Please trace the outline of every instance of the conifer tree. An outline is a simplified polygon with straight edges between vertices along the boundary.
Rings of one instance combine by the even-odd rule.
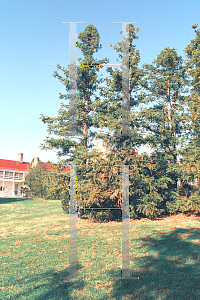
[[[130,204],[134,206],[135,212],[140,212],[147,216],[155,216],[158,212],[162,212],[166,209],[165,205],[167,201],[176,199],[178,197],[177,184],[177,180],[180,176],[180,169],[176,163],[177,155],[180,150],[178,146],[183,146],[186,128],[185,123],[186,114],[184,110],[186,103],[183,92],[186,82],[185,75],[185,71],[182,58],[176,54],[175,49],[165,48],[160,54],[154,62],[156,66],[146,65],[141,69],[138,68],[139,58],[139,51],[136,51],[132,43],[133,39],[137,39],[135,28],[130,24],[129,52],[130,82],[130,106],[131,110],[130,119],[130,136],[124,136],[118,137],[110,135],[102,136],[107,143],[112,146],[114,152],[108,155],[110,165],[119,164],[137,165],[134,171],[130,169]],[[99,105],[98,110],[99,114],[94,117],[102,118],[101,127],[106,127],[110,130],[114,131],[114,134],[119,133],[121,120],[120,115],[120,105],[122,86],[122,72],[118,70],[113,71],[108,67],[112,79],[106,79],[107,83],[106,88],[101,88],[104,99]],[[154,160],[149,160],[144,154],[139,157],[129,155],[131,150],[145,144],[150,145],[155,151]],[[138,107],[145,103],[149,104],[150,101],[154,101],[154,108],[142,109],[138,112]],[[122,56],[122,41],[118,47],[112,47]],[[136,97],[131,95],[136,92],[140,94]],[[100,110],[101,105],[106,108],[106,115],[104,109]]]
[[[99,85],[103,82],[103,79],[99,79],[97,73],[102,66],[101,65],[109,62],[107,58],[99,60],[95,60],[93,56],[101,47],[100,40],[100,36],[95,26],[91,24],[86,27],[84,31],[79,33],[78,38],[80,41],[76,42],[76,46],[80,48],[84,59],[78,58],[79,64],[77,68],[77,121],[78,133],[75,137],[73,132],[70,131],[70,113],[68,104],[62,103],[57,117],[53,118],[42,115],[41,118],[43,123],[47,124],[48,130],[48,135],[41,147],[41,149],[49,149],[56,150],[59,160],[59,164],[69,165],[73,163],[74,165],[84,165],[87,163],[90,156],[90,151],[93,145],[93,141],[95,134],[91,129],[94,127],[98,127],[98,120],[94,119],[94,113],[96,113],[97,102],[99,98],[94,93],[99,89]],[[70,86],[69,70],[67,68],[57,65],[57,71],[55,71],[53,76],[58,79],[66,87],[66,91],[69,92]],[[77,169],[78,182],[85,180],[80,175],[85,166],[81,167],[79,166]],[[69,94],[60,94],[60,99],[69,100]],[[58,73],[58,71],[63,71],[63,76]],[[81,200],[78,206],[82,205]],[[67,206],[64,210],[68,211]],[[79,194],[79,190],[77,190],[77,194]],[[94,99],[92,102],[92,95]],[[67,205],[66,200],[65,203]]]
[[[143,128],[145,129],[147,143],[154,149],[157,151],[164,151],[164,153],[168,155],[171,162],[176,163],[178,153],[179,155],[178,146],[183,146],[185,139],[184,139],[186,127],[185,123],[187,104],[184,94],[187,90],[186,85],[185,69],[182,57],[177,54],[176,50],[168,47],[161,51],[156,60],[154,60],[152,65],[145,64],[143,67],[145,74],[142,84],[145,90],[143,97],[142,103],[150,106],[141,109],[138,117],[141,118]]]
[[[182,181],[182,185],[185,190],[181,192],[185,195],[186,201],[184,207],[184,211],[200,211],[200,185],[199,187],[200,177],[200,29],[197,29],[198,23],[191,26],[195,31],[196,35],[194,39],[185,47],[184,52],[187,58],[186,63],[186,68],[190,79],[191,87],[190,95],[187,98],[189,106],[188,126],[190,131],[189,139],[185,153],[183,159],[181,167],[183,171],[184,176]],[[189,185],[188,189],[188,183],[193,183],[193,186]]]
[[[134,122],[134,118],[130,119],[130,135],[127,136],[121,135],[122,119],[122,70],[115,68],[109,67],[105,70],[111,75],[105,78],[106,86],[104,87],[100,87],[102,98],[96,102],[96,110],[98,113],[94,115],[94,119],[98,121],[98,128],[106,128],[109,132],[108,134],[98,133],[96,137],[104,140],[107,145],[120,155],[122,149],[130,152],[130,149],[137,148],[143,144],[142,134],[139,134],[137,127],[138,123]],[[126,25],[126,32],[130,34],[128,38],[129,46],[128,56],[129,66],[124,67],[131,69],[128,75],[130,79],[129,90],[130,99],[129,106],[132,111],[136,108],[139,102],[137,95],[140,88],[139,82],[143,74],[142,70],[138,66],[140,59],[140,54],[133,42],[138,39],[137,33],[140,28],[135,28],[131,23]],[[110,46],[119,53],[119,58],[122,59],[122,50],[125,40],[123,31],[119,31],[123,36],[122,41],[117,43],[118,46],[110,44]],[[129,155],[122,154],[121,161],[128,159]]]
[[[137,29],[131,24],[127,25],[126,30],[129,34],[129,52],[130,84],[129,88],[130,102],[130,135],[121,135],[122,92],[122,70],[106,68],[111,77],[98,80],[96,73],[100,69],[100,64],[107,63],[108,59],[96,61],[93,57],[94,51],[100,49],[98,32],[94,26],[90,24],[77,37],[82,41],[76,43],[83,53],[84,59],[79,59],[80,64],[77,70],[77,81],[78,99],[77,103],[78,115],[78,130],[79,136],[75,137],[69,131],[69,105],[62,103],[58,118],[52,118],[42,115],[41,120],[48,125],[48,135],[41,149],[57,149],[59,158],[63,157],[66,164],[86,165],[77,169],[77,191],[78,205],[87,208],[101,207],[105,208],[112,207],[120,207],[122,199],[122,171],[119,165],[131,165],[130,170],[130,204],[132,217],[146,216],[152,218],[166,211],[175,212],[179,205],[182,194],[189,188],[188,182],[184,183],[188,175],[177,163],[177,155],[185,155],[193,145],[197,145],[199,137],[198,117],[198,91],[194,90],[193,97],[190,101],[185,95],[189,82],[186,71],[189,64],[185,66],[182,57],[178,55],[175,49],[165,48],[150,65],[145,64],[142,68],[138,67],[140,55],[133,42],[137,37],[138,27]],[[199,38],[198,36],[192,46],[188,48],[190,59],[190,68],[196,67],[194,78],[196,88],[198,84],[198,55],[199,47],[195,48]],[[103,158],[102,154],[91,150],[93,137],[103,139],[106,145],[113,150]],[[100,220],[118,218],[120,214],[113,210],[92,212],[93,217]],[[57,68],[65,73],[62,78],[56,71],[54,75],[66,86],[66,90],[69,91],[69,70],[58,65]],[[149,158],[146,154],[138,156],[135,149],[143,145],[149,145],[154,150],[154,154]],[[114,47],[121,59],[124,39]],[[192,142],[188,145],[188,138],[191,128],[189,124],[193,124],[193,133]],[[91,97],[98,88],[101,95],[92,102]],[[182,179],[182,191],[177,189],[177,179]],[[60,99],[68,99],[68,95],[60,94]],[[108,129],[108,133],[98,133],[103,128]],[[58,135],[57,139],[50,137],[51,134]],[[98,86],[103,82],[107,83],[105,87]],[[93,125],[98,132],[91,132]],[[65,159],[65,155],[71,155],[69,159]],[[73,138],[78,138],[79,142],[74,141]],[[94,63],[97,67],[93,68]]]
[[[78,60],[80,63],[77,69],[77,113],[78,135],[74,137],[74,132],[70,132],[70,124],[69,120],[70,118],[69,105],[61,102],[61,107],[59,111],[58,116],[54,118],[41,115],[42,122],[48,125],[48,135],[41,147],[41,149],[49,149],[56,150],[59,158],[64,160],[65,164],[71,164],[71,163],[83,165],[87,160],[88,151],[92,146],[91,142],[94,138],[94,134],[91,129],[91,128],[97,124],[93,121],[94,107],[97,97],[94,93],[98,88],[99,84],[104,80],[96,78],[98,77],[97,73],[101,67],[100,65],[108,62],[107,58],[100,60],[94,60],[93,54],[103,47],[99,44],[100,40],[100,36],[95,26],[91,24],[86,27],[84,31],[79,33],[78,38],[81,41],[76,44],[81,50],[84,56],[83,61],[80,57]],[[59,80],[66,88],[67,93],[70,88],[69,71],[67,68],[57,65],[57,70],[62,71],[64,76],[58,74],[58,71],[55,71],[53,76]],[[69,94],[60,94],[60,99],[68,100]],[[91,98],[93,95],[95,98],[94,103]],[[58,139],[54,137],[58,135]],[[96,64],[96,67],[91,66]]]
[[[105,208],[119,206],[122,200],[122,196],[121,192],[122,188],[122,168],[119,166],[123,164],[130,165],[135,164],[136,158],[136,153],[133,149],[140,146],[143,142],[142,134],[137,133],[137,124],[131,120],[130,125],[131,130],[130,135],[127,136],[121,135],[121,125],[122,121],[121,117],[122,109],[122,71],[117,69],[114,70],[110,67],[105,70],[110,74],[110,78],[105,78],[106,86],[104,87],[100,87],[101,92],[100,93],[101,98],[96,103],[95,109],[97,113],[94,116],[94,121],[98,124],[97,128],[102,129],[106,128],[109,133],[97,133],[96,137],[104,140],[106,146],[114,151],[106,155],[106,160],[103,160],[101,153],[99,156],[98,164],[93,169],[88,169],[86,177],[91,183],[91,187],[95,185],[93,180],[92,173],[97,170],[102,174],[104,173],[106,178],[102,177],[102,185],[98,186],[95,197],[93,197],[93,207],[99,205]],[[136,34],[139,30],[139,28],[136,29],[132,24],[127,24],[126,30],[129,34],[128,40],[129,44],[128,59],[130,71],[130,89],[130,102],[129,104],[132,109],[136,107],[138,103],[138,99],[133,95],[132,97],[131,93],[135,93],[139,88],[139,82],[143,72],[138,67],[140,59],[139,52],[133,42],[134,40],[138,38]],[[125,40],[123,35],[122,41],[118,43],[119,47],[110,45],[112,47],[119,53],[119,57],[122,58],[122,48]],[[108,213],[110,217],[117,217],[119,220],[119,212],[112,210]],[[92,189],[88,190],[89,194],[86,206],[90,203]],[[92,161],[92,157],[96,155],[92,150],[90,162]],[[86,192],[86,186],[84,183],[84,191]],[[105,212],[106,217],[108,212]]]
[[[86,158],[93,158],[101,156],[94,152],[87,152],[90,147],[88,141],[94,137],[99,138],[105,137],[105,134],[101,135],[90,131],[90,127],[94,126],[98,129],[106,126],[109,129],[113,129],[113,123],[115,132],[120,132],[121,126],[121,89],[122,85],[120,81],[122,79],[122,75],[120,71],[115,71],[113,75],[112,84],[117,95],[113,96],[112,93],[113,88],[109,90],[109,97],[102,103],[97,96],[92,104],[90,97],[93,91],[97,89],[97,84],[104,80],[98,80],[96,73],[99,69],[98,65],[104,63],[108,62],[108,60],[94,61],[93,56],[94,50],[99,50],[99,35],[96,29],[93,25],[88,25],[83,33],[80,32],[78,37],[81,41],[76,44],[80,48],[84,55],[84,60],[79,59],[80,65],[85,66],[92,64],[96,64],[98,68],[78,68],[77,88],[79,97],[77,105],[78,111],[78,119],[79,133],[83,133],[83,138],[81,138],[79,143],[72,141],[73,136],[69,137],[68,123],[69,115],[67,111],[68,105],[62,104],[59,112],[59,116],[55,118],[46,117],[42,114],[42,121],[48,125],[49,136],[42,145],[42,149],[59,149],[59,158],[71,154],[71,158],[65,160],[65,163],[72,162],[77,165],[86,163]],[[130,57],[131,75],[131,89],[134,90],[139,79],[140,73],[138,69],[139,57],[139,52],[135,51],[135,47],[132,43],[133,39],[137,38],[134,26],[131,25],[128,29],[130,32],[130,49],[129,53]],[[113,138],[115,145],[115,153],[119,148],[118,163],[125,162],[130,163],[129,153],[130,155],[130,150],[133,146],[133,140],[139,144],[141,137],[133,139],[130,142],[130,137],[123,137]],[[69,90],[69,73],[65,68],[61,68],[58,64],[58,69],[64,72],[65,78],[60,76],[56,71],[54,75],[66,86],[66,90]],[[77,169],[78,182],[83,183],[84,179],[79,175],[85,172],[85,167],[79,167],[80,173]],[[84,189],[85,196],[91,187],[85,182]],[[67,95],[60,94],[60,99],[68,99]],[[135,105],[137,100],[131,98],[131,106]],[[102,92],[101,96],[105,96],[108,92],[100,88]],[[57,139],[50,137],[51,134],[55,134],[60,137]],[[122,52],[122,47],[120,42],[119,47],[117,51]],[[108,101],[111,103],[111,109],[109,109]],[[87,172],[87,181],[90,176]],[[110,79],[106,79],[108,84]],[[79,194],[78,188],[76,193]],[[106,87],[109,88],[109,83]],[[115,158],[112,158],[114,163]],[[115,203],[116,199],[111,204]],[[108,70],[112,73],[111,69]]]
[[[193,175],[191,180],[197,179],[199,183],[200,175],[200,29],[197,29],[198,25],[199,24],[195,24],[191,26],[195,31],[196,35],[195,39],[191,40],[190,44],[187,45],[184,50],[187,58],[186,66],[188,74],[191,79],[191,87],[192,85],[191,93],[188,97],[189,109],[190,114],[188,119],[190,132],[190,140],[187,147],[187,150],[184,157],[183,163],[184,167],[187,171],[187,173]]]
[[[141,82],[143,89],[144,89],[141,94],[141,107],[137,117],[136,116],[145,135],[146,144],[150,146],[154,152],[154,162],[155,166],[159,164],[162,169],[162,176],[158,180],[163,183],[163,187],[160,186],[159,193],[163,202],[163,208],[166,209],[166,206],[172,212],[174,208],[174,203],[178,198],[177,182],[181,175],[181,171],[178,163],[177,162],[177,156],[184,153],[187,138],[187,134],[189,131],[187,124],[187,119],[188,115],[187,108],[188,108],[185,94],[188,90],[187,89],[188,80],[187,79],[186,72],[182,57],[178,55],[174,48],[165,47],[153,62],[153,64],[144,64],[143,66],[144,76]]]

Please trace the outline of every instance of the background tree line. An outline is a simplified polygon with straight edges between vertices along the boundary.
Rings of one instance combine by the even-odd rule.
[[[108,77],[97,79],[102,64],[110,61],[106,58],[96,61],[93,56],[101,47],[100,42],[100,36],[95,26],[90,24],[86,27],[84,31],[79,33],[77,45],[83,53],[83,59],[79,58],[79,65],[77,69],[77,115],[78,131],[76,137],[70,128],[70,120],[69,104],[62,103],[56,118],[41,115],[41,120],[47,125],[48,135],[40,149],[53,149],[58,151],[59,169],[63,165],[85,165],[77,168],[77,197],[78,207],[90,208],[99,207],[107,208],[112,207],[120,208],[122,198],[121,192],[122,186],[121,167],[115,165],[130,165],[130,218],[146,217],[153,218],[165,213],[186,212],[200,211],[200,191],[199,186],[192,186],[190,182],[196,180],[199,184],[199,174],[200,150],[199,146],[200,122],[200,31],[197,24],[191,26],[195,31],[196,36],[184,49],[187,60],[178,55],[176,49],[167,47],[162,50],[151,64],[145,64],[139,68],[140,54],[133,42],[138,36],[139,29],[130,24],[125,28],[129,34],[129,75],[130,83],[129,87],[130,103],[130,136],[120,136],[121,128],[122,71],[116,68],[107,67]],[[63,208],[68,213],[69,197],[69,174],[55,173],[48,173],[41,168],[42,179],[37,179],[37,188],[43,195],[62,200]],[[108,210],[98,211],[84,210],[82,217],[87,216],[100,220],[112,220],[121,218],[121,210]],[[60,99],[67,100],[69,96],[70,81],[68,68],[58,66],[53,76],[65,85],[67,94],[60,94]],[[101,154],[92,149],[94,138],[103,140],[113,151],[104,159]],[[134,150],[147,145],[153,149],[153,153],[150,157],[145,153],[138,156]],[[109,45],[120,54],[118,58],[122,58],[123,37],[122,42],[117,42],[118,46]],[[34,171],[26,176],[27,185],[33,192],[33,187],[27,181]],[[182,157],[182,163],[178,163],[178,157]],[[95,95],[96,90],[100,93],[99,97]],[[108,133],[102,132],[106,128]]]

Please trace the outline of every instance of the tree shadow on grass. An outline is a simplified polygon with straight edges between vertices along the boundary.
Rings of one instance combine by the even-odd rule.
[[[30,200],[31,202],[32,198],[18,197],[9,198],[5,197],[7,198],[0,198],[0,204],[8,204],[14,202],[29,200]]]
[[[68,278],[69,274],[69,270],[59,271],[55,271],[54,269],[50,269],[48,272],[37,274],[28,275],[24,277],[17,281],[17,290],[22,289],[25,284],[31,288],[27,288],[22,292],[17,293],[10,295],[6,294],[6,289],[2,291],[4,298],[0,299],[34,299],[43,300],[52,299],[52,300],[56,299],[61,300],[74,299],[72,295],[74,290],[78,290],[78,291],[83,289],[85,285],[84,278],[76,277],[78,278]],[[10,282],[8,286],[16,286],[16,281]],[[44,279],[48,279],[48,283],[43,283]],[[77,264],[77,268],[80,269],[81,265]],[[64,281],[61,277],[68,277]]]
[[[131,277],[139,276],[139,280],[131,279],[115,279],[112,286],[113,290],[111,294],[111,299],[147,299],[151,300],[160,299],[176,299],[193,300],[200,299],[200,259],[199,250],[200,252],[199,234],[200,230],[196,229],[189,229],[179,228],[170,233],[159,233],[159,231],[155,231],[155,233],[139,240],[142,245],[141,250],[141,255],[145,248],[146,252],[156,251],[155,255],[151,255],[138,258],[133,255],[131,261],[135,262],[131,269]],[[109,271],[113,275],[114,269]]]

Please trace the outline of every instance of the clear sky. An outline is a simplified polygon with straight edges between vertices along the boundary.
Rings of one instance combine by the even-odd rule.
[[[150,63],[165,47],[176,48],[179,54],[184,58],[183,49],[195,36],[194,30],[190,28],[191,24],[200,23],[200,0],[191,1],[169,0],[136,0],[132,1],[106,0],[97,1],[91,0],[75,0],[71,1],[61,0],[0,0],[1,37],[0,62],[1,69],[0,76],[0,111],[1,115],[0,124],[0,159],[17,160],[18,153],[24,153],[24,161],[30,162],[33,157],[38,157],[44,162],[48,161],[57,162],[56,154],[51,151],[40,150],[39,147],[47,135],[47,127],[39,118],[41,114],[52,117],[57,117],[60,105],[59,92],[65,92],[64,86],[52,76],[57,64],[65,67],[70,63],[69,56],[69,35],[70,25],[60,22],[86,22],[77,24],[77,34],[85,29],[87,25],[92,24],[96,26],[101,38],[102,49],[94,55],[95,59],[109,58],[109,63],[116,63],[118,56],[115,50],[109,46],[110,42],[114,45],[121,40],[122,25],[113,22],[138,22],[135,26],[140,28],[139,38],[136,42],[136,48],[140,50],[141,58],[140,66],[145,63]],[[81,51],[77,47],[77,59],[82,56]]]

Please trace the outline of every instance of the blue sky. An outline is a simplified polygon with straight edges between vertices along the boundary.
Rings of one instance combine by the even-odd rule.
[[[30,162],[33,157],[38,157],[44,162],[49,160],[57,163],[56,153],[50,151],[40,150],[39,147],[47,135],[47,126],[39,120],[40,114],[53,117],[57,116],[60,105],[59,92],[65,92],[64,86],[52,76],[57,64],[66,67],[69,63],[69,35],[70,25],[60,22],[86,22],[77,25],[77,34],[85,29],[87,25],[92,24],[96,26],[101,38],[102,49],[93,56],[97,59],[108,58],[110,63],[117,63],[118,54],[108,44],[116,45],[121,39],[120,31],[122,30],[122,25],[113,22],[138,22],[135,26],[140,28],[139,38],[136,42],[136,48],[140,50],[141,58],[140,65],[151,62],[164,47],[176,48],[179,55],[184,57],[183,49],[195,36],[194,30],[190,28],[191,24],[200,23],[200,1],[148,0],[125,1],[113,0],[106,1],[76,0],[72,1],[50,0],[19,0],[1,0],[0,4],[1,36],[0,62],[1,68],[0,77],[0,111],[1,115],[0,130],[0,158],[4,159],[17,160],[18,153],[24,152],[24,161]],[[77,47],[77,59],[82,56],[81,52]]]

